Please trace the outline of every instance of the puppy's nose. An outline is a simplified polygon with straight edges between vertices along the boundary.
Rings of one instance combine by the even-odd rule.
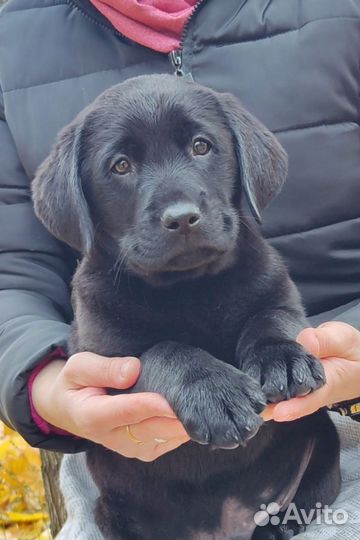
[[[166,208],[161,217],[162,226],[169,231],[175,231],[179,233],[189,233],[198,226],[201,218],[201,213],[199,208],[194,203],[178,203],[170,205],[168,208]]]

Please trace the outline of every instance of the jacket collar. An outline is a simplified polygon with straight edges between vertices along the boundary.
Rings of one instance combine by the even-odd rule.
[[[69,5],[74,6],[84,13],[86,15],[99,24],[108,28],[115,32],[117,31],[108,20],[93,6],[89,0],[65,0]]]

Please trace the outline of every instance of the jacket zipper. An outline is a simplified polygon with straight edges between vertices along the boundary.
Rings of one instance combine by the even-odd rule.
[[[190,16],[186,22],[183,30],[179,45],[179,48],[172,50],[168,55],[171,63],[174,69],[174,75],[184,77],[194,80],[191,72],[186,72],[183,68],[183,55],[184,41],[190,24],[200,7],[206,0],[198,0]],[[101,28],[108,30],[116,36],[131,42],[127,37],[113,27],[111,24],[107,25],[97,19],[83,8],[74,0],[67,0],[67,3],[74,8],[78,10],[86,17]]]
[[[173,67],[175,76],[184,77],[188,78],[193,81],[193,77],[190,71],[185,71],[183,65],[183,56],[184,42],[190,25],[194,17],[198,12],[200,7],[206,0],[198,0],[194,6],[194,8],[190,16],[186,22],[184,27],[178,48],[171,51],[168,56]]]
[[[106,24],[97,19],[96,17],[89,13],[80,5],[75,1],[71,0],[67,0],[68,4],[79,11],[82,15],[95,24],[101,28],[109,31],[117,37],[119,37],[129,42],[129,38],[128,38],[120,32],[110,23]]]

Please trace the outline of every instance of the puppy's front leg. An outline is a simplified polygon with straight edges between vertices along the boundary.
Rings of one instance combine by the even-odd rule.
[[[293,397],[304,395],[322,386],[325,382],[325,376],[323,368],[318,359],[307,353],[303,347],[295,341],[298,332],[307,325],[300,311],[284,307],[266,310],[251,318],[243,330],[237,345],[236,354],[240,369],[259,382],[266,397],[269,402],[276,402]]]
[[[132,391],[139,392],[148,391],[160,393],[166,398],[183,424],[191,439],[201,444],[208,444],[218,448],[235,448],[256,434],[262,421],[259,415],[265,405],[265,399],[258,384],[247,375],[230,365],[223,363],[202,349],[175,342],[161,342],[150,349],[141,356],[142,368],[140,377]]]

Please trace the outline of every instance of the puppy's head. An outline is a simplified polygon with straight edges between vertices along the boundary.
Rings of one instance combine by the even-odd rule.
[[[48,229],[57,237],[86,255],[99,243],[110,246],[114,259],[122,262],[129,271],[156,285],[169,284],[181,280],[217,273],[231,264],[238,238],[242,231],[239,219],[241,197],[245,195],[253,215],[259,220],[261,211],[280,190],[286,176],[287,162],[285,153],[272,134],[259,122],[241,107],[235,98],[228,94],[221,94],[192,82],[166,75],[139,77],[113,87],[101,95],[61,132],[49,156],[40,167],[33,182],[33,195],[36,213]]]

